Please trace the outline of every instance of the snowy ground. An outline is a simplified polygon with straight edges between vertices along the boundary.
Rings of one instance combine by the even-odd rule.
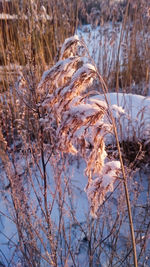
[[[106,94],[106,96],[110,105],[111,106],[115,109],[113,113],[116,118],[116,122],[118,127],[118,133],[120,141],[123,140],[142,140],[142,139],[149,143],[150,139],[150,97],[144,97],[140,95],[126,94],[118,93],[108,93],[110,94]],[[103,95],[98,95],[93,97],[93,99],[96,99],[105,100],[105,96]],[[120,113],[115,107],[121,107],[123,110],[122,109]]]
[[[90,56],[95,63],[101,75],[107,79],[107,83],[110,87],[109,90],[115,90],[114,85],[114,81],[115,77],[114,75],[116,71],[116,63],[119,59],[120,76],[121,74],[122,70],[124,74],[126,64],[129,59],[128,54],[132,46],[132,34],[132,25],[130,29],[125,30],[122,38],[120,41],[122,24],[120,23],[113,24],[109,22],[102,26],[98,26],[94,28],[90,25],[84,25],[77,31],[77,35],[84,41],[89,51]],[[145,65],[149,65],[149,58],[148,56],[144,58],[143,57],[146,45],[146,44],[150,43],[150,35],[147,33],[139,32],[136,33],[136,39],[137,51],[139,58],[145,62]],[[148,85],[144,79],[137,83],[133,80],[130,85],[129,92],[133,92],[138,94],[150,95],[150,81]],[[118,49],[120,45],[120,50],[118,55]]]
[[[102,27],[99,26],[94,29],[91,28],[91,25],[86,25],[79,29],[77,33],[79,37],[79,38],[83,39],[88,48],[90,55],[95,62],[102,76],[105,75],[106,77],[106,73],[104,73],[104,71],[106,72],[105,64],[107,60],[107,62],[108,66],[112,64],[112,62],[115,64],[117,58],[117,54],[116,52],[118,47],[120,35],[121,24],[117,24],[115,29],[111,23],[107,23],[109,24],[106,24]]]

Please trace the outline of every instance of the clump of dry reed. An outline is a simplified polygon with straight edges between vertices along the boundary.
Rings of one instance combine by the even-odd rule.
[[[43,131],[50,131],[50,135],[54,135],[57,144],[56,149],[62,151],[62,153],[68,153],[77,154],[79,152],[85,160],[87,165],[86,168],[85,173],[88,177],[88,184],[86,188],[91,207],[91,214],[96,217],[99,206],[104,202],[107,191],[113,191],[113,185],[121,164],[115,162],[107,163],[105,161],[106,155],[104,137],[107,133],[111,131],[111,126],[103,120],[107,113],[108,113],[107,106],[103,101],[96,101],[95,103],[84,95],[86,90],[97,76],[97,72],[94,66],[88,63],[85,64],[81,57],[76,55],[77,51],[82,45],[77,36],[66,39],[61,51],[60,61],[51,69],[43,74],[43,77],[39,85],[38,90],[44,100],[42,99],[39,107],[44,109],[43,116],[40,120],[43,127]],[[51,134],[52,125],[55,125],[55,132],[53,128],[52,134]],[[91,149],[87,149],[91,142]]]
[[[16,74],[18,77],[19,71],[19,67],[28,73],[32,71],[38,82],[41,75],[46,66],[54,63],[55,59],[59,54],[59,50],[61,45],[68,36],[74,34],[77,22],[77,11],[76,1],[45,1],[43,2],[28,0],[26,1],[12,1],[9,8],[6,6],[10,3],[2,3],[4,8],[3,13],[7,13],[5,19],[1,18],[0,29],[0,66],[6,66],[7,72],[3,70],[3,79],[1,79],[1,83],[4,90],[8,89],[9,85],[12,85],[16,79]]]

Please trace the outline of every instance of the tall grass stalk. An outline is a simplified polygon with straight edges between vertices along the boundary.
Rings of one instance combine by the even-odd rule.
[[[113,126],[113,130],[115,135],[118,152],[119,156],[119,160],[120,160],[123,177],[123,181],[124,185],[125,194],[127,206],[128,211],[129,221],[131,236],[133,250],[134,266],[137,267],[137,261],[136,244],[135,240],[134,227],[132,217],[131,205],[130,202],[128,189],[127,182],[127,177],[126,177],[124,165],[122,157],[118,135],[116,125],[116,123],[112,113],[111,109],[110,109],[110,113],[111,119]],[[97,71],[97,75],[102,86],[103,91],[108,108],[110,108],[109,100],[106,95],[108,93],[108,89],[106,84],[104,80],[98,71],[98,69]],[[96,65],[92,58],[91,57],[86,46],[85,47],[85,43],[83,43],[84,46],[92,63],[97,70]],[[128,2],[129,5],[130,0]],[[127,16],[127,13],[126,14]]]
[[[129,8],[130,2],[130,0],[128,0],[126,7],[125,14],[124,16],[122,25],[120,35],[119,43],[117,53],[116,68],[116,92],[119,92],[119,68],[120,54],[121,44],[123,40],[123,35],[126,27],[126,23],[127,21]]]

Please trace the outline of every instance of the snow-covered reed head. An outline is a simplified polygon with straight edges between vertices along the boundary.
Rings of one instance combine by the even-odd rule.
[[[103,118],[108,116],[108,107],[104,101],[94,101],[87,96],[86,89],[91,86],[93,81],[97,76],[97,71],[94,66],[89,63],[84,63],[84,60],[80,56],[76,55],[79,47],[82,46],[78,37],[74,36],[75,37],[68,38],[62,46],[60,59],[54,67],[44,73],[37,90],[41,92],[41,106],[44,111],[44,116],[41,121],[45,131],[49,131],[51,136],[53,136],[53,146],[56,150],[64,153],[79,154],[83,157],[86,162],[86,166],[85,173],[88,178],[88,183],[85,190],[87,194],[90,203],[92,216],[96,217],[97,212],[100,205],[103,204],[106,195],[108,191],[113,191],[113,184],[120,167],[119,163],[114,162],[105,162],[107,155],[105,148],[104,136],[111,131],[111,125]],[[53,124],[56,127],[52,127]]]
[[[75,56],[77,54],[78,46],[80,46],[80,41],[77,35],[75,35],[71,37],[66,39],[61,49],[61,52],[60,59],[65,59],[70,57],[71,56]]]

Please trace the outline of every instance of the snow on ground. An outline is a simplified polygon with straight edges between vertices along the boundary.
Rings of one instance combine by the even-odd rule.
[[[122,29],[122,23],[114,23],[109,22],[101,26],[94,27],[94,28],[90,25],[84,25],[77,30],[78,37],[83,40],[87,47],[89,52],[90,56],[95,63],[99,71],[102,76],[108,79],[107,84],[113,79],[111,84],[113,84],[114,77],[114,73],[116,70],[116,64],[119,59],[119,65],[120,71],[124,73],[125,67],[127,63],[128,59],[128,55],[131,44],[130,43],[132,40],[132,25],[130,25],[130,31],[127,27],[127,33],[125,29],[124,32],[123,37],[120,41],[121,27]],[[142,31],[136,32],[136,39],[137,53],[141,61],[142,59],[148,67],[149,64],[149,57],[143,58],[145,48],[150,42],[150,34]],[[146,80],[141,80],[137,85],[135,81],[133,81],[131,87],[134,92],[142,92],[145,94],[150,95],[150,83],[150,81],[148,85]],[[118,50],[119,46],[121,48],[118,55]],[[148,86],[149,89],[147,90]],[[136,69],[136,64],[135,67]],[[115,88],[110,88],[113,89]]]
[[[108,100],[110,107],[112,106],[112,108],[113,114],[116,119],[117,128],[118,130],[119,139],[122,140],[135,140],[139,139],[140,140],[144,140],[148,142],[150,142],[150,97],[146,97],[139,95],[116,93],[107,93],[106,96]],[[103,95],[98,95],[91,98],[94,100],[105,100],[105,96]],[[124,111],[124,113],[121,112],[120,116],[118,117],[117,109],[113,110],[114,107],[121,107]]]
[[[86,25],[81,27],[83,28],[79,29],[78,29],[77,33],[80,39],[82,39],[85,43],[89,51],[89,53],[92,58],[98,67],[99,70],[102,76],[107,76],[106,73],[107,69],[105,65],[106,63],[112,65],[111,67],[113,68],[113,63],[115,67],[115,63],[117,58],[117,54],[116,52],[118,49],[120,34],[121,24],[119,23],[114,27],[111,23],[107,23],[102,27],[98,26],[95,28],[93,30],[91,25]]]

